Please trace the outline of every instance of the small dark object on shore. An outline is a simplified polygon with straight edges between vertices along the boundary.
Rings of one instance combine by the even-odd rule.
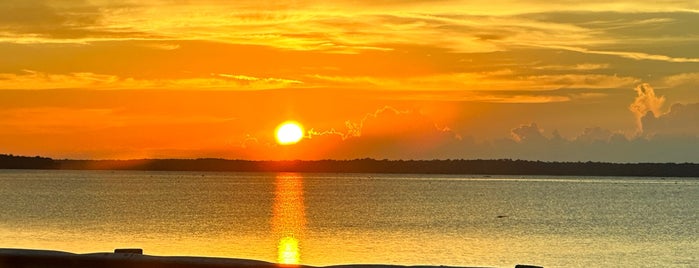
[[[519,264],[514,267],[516,268],[544,268],[541,266],[529,265],[525,265]]]
[[[143,250],[140,248],[123,248],[121,249],[116,249],[115,248],[114,253],[121,253],[134,254],[138,254],[142,255],[143,254]]]

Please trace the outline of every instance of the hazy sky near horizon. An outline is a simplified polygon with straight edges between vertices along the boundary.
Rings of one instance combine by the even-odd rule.
[[[3,0],[0,4],[0,153],[95,159],[220,157],[238,159],[346,159],[370,157],[382,159],[509,158],[540,160],[641,162],[699,162],[699,2],[670,0],[638,1],[523,1],[389,0],[367,1],[219,1]],[[280,146],[274,141],[274,127],[286,120],[296,120],[305,126],[306,137],[296,145]]]

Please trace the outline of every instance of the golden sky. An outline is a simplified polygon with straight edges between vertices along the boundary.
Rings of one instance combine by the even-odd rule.
[[[509,158],[544,160],[698,162],[699,153],[699,1],[654,0],[644,1],[515,1],[389,0],[367,1],[211,1],[3,0],[0,4],[0,153],[86,159],[219,157],[235,159],[348,159],[369,157],[382,159]],[[307,135],[296,145],[279,146],[274,139],[274,129],[288,119],[302,123]]]

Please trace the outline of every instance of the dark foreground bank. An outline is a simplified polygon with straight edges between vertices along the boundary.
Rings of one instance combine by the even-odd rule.
[[[11,249],[0,249],[0,267],[29,268],[36,268],[40,267],[55,268],[101,267],[106,268],[158,268],[162,267],[173,268],[277,268],[284,267],[317,268],[312,266],[300,265],[284,265],[255,260],[224,258],[200,257],[169,257],[142,255],[139,250],[117,250],[113,253],[101,253],[75,254],[66,252],[45,250]],[[349,265],[327,266],[326,268],[451,268],[443,266],[412,266],[355,264]],[[517,265],[516,268],[534,268],[539,266]]]

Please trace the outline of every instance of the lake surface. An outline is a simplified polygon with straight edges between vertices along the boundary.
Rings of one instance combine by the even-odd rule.
[[[623,178],[617,177],[467,176],[361,174],[155,172],[125,171],[56,171],[0,170],[0,248],[27,248],[61,250],[79,253],[94,252],[111,252],[114,248],[140,247],[149,255],[190,255],[247,258],[274,262],[318,265],[366,263],[513,267],[517,264],[534,264],[546,267],[696,267],[699,263],[699,178]]]

